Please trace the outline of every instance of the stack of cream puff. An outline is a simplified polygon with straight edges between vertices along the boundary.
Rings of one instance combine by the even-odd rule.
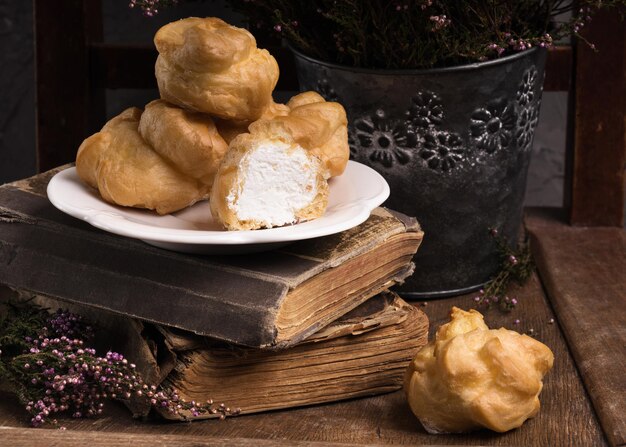
[[[286,225],[313,219],[324,215],[328,198],[328,179],[344,172],[349,156],[346,113],[341,104],[325,101],[318,93],[306,92],[295,96],[286,104],[276,104],[271,96],[279,75],[277,61],[265,50],[257,48],[255,39],[247,30],[231,26],[217,18],[188,18],[164,26],[156,33],[155,42],[159,54],[155,69],[161,99],[149,103],[144,110],[131,107],[107,122],[101,131],[86,139],[79,148],[76,161],[77,172],[84,182],[97,189],[104,200],[117,205],[151,209],[160,214],[173,213],[209,197],[213,217],[229,230],[248,230]]]

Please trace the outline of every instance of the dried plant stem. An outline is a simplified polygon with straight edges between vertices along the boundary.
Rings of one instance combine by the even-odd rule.
[[[485,286],[474,299],[478,306],[483,306],[487,308],[497,305],[503,311],[510,311],[516,307],[518,303],[517,299],[508,295],[509,290],[513,284],[523,285],[532,275],[534,269],[534,265],[528,241],[524,241],[514,248],[510,247],[506,239],[499,235],[498,230],[490,230],[492,235],[495,239],[501,261],[500,270]]]

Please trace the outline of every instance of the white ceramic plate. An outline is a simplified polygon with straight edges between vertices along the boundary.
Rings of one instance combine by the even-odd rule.
[[[48,198],[56,208],[72,216],[84,220],[95,227],[113,233],[142,240],[152,245],[176,251],[193,253],[216,254],[247,253],[267,250],[296,241],[334,234],[351,228],[365,221],[372,210],[383,203],[389,196],[389,186],[382,176],[372,169],[359,163],[350,161],[343,175],[330,179],[329,204],[325,215],[315,220],[278,228],[248,231],[226,231],[212,218],[208,201],[200,202],[177,213],[161,216],[151,211],[116,206],[103,201],[95,190],[87,186],[79,179],[75,168],[69,168],[56,174],[49,183],[47,190]]]

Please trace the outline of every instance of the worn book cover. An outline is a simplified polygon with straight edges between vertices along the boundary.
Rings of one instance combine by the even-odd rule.
[[[140,241],[107,233],[60,212],[49,203],[45,194],[46,186],[54,171],[0,187],[0,282],[13,287],[114,312],[146,321],[178,328],[243,346],[267,348],[282,348],[296,344],[376,294],[403,280],[413,272],[412,258],[424,236],[414,219],[380,208],[363,224],[339,234],[295,243],[277,251],[240,256],[201,256],[176,253],[153,247]]]
[[[400,390],[407,365],[427,342],[429,322],[425,314],[416,307],[405,302],[392,292],[382,292],[296,345],[282,350],[264,350],[237,346],[176,329],[144,322],[82,306],[69,307],[72,311],[83,315],[97,325],[96,346],[101,350],[111,349],[120,352],[137,364],[137,369],[149,383],[175,389],[183,399],[203,402],[209,399],[240,410],[244,414],[338,401],[345,399],[379,394]],[[151,408],[145,399],[127,401],[128,408],[137,416],[147,416]],[[61,302],[39,297],[38,303],[52,309],[62,306]],[[163,410],[162,416],[169,419],[181,419]],[[198,418],[216,417],[220,415],[204,414]],[[191,414],[183,413],[183,417],[193,418]]]

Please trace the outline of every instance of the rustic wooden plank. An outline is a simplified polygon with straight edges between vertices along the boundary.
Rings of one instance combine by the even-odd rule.
[[[273,447],[328,447],[339,446],[343,447],[356,446],[357,444],[297,441],[291,440],[270,439],[228,438],[197,436],[182,437],[170,435],[108,433],[104,437],[100,432],[86,431],[71,431],[41,430],[34,436],[33,430],[9,427],[0,427],[0,438],[7,446],[16,447],[24,446],[31,447],[69,447],[90,445],[92,447],[108,447],[116,445],[126,445],[134,447],[164,447],[168,446],[183,447],[195,447],[221,445],[227,445],[235,447],[246,446]],[[368,444],[368,446],[381,445],[379,444]]]
[[[573,51],[571,46],[558,46],[549,50],[546,61],[546,72],[544,82],[544,91],[569,91],[572,83],[573,63]]]
[[[564,217],[538,209],[530,210],[526,218],[526,226],[532,237],[533,252],[543,281],[568,343],[605,432],[612,446],[626,444],[626,325],[626,233],[620,228],[581,228],[567,226]]]
[[[575,125],[571,219],[571,223],[577,225],[610,226],[624,226],[626,145],[626,27],[616,11],[601,10],[595,16],[589,27],[584,30],[585,37],[596,45],[598,53],[584,44],[578,45],[575,64],[576,70],[575,89]]]
[[[151,436],[155,439],[165,435],[175,436],[178,446],[195,435],[206,439],[253,439],[252,444],[260,440],[278,440],[282,442],[318,442],[371,444],[508,445],[541,446],[606,445],[603,435],[558,325],[547,323],[555,317],[543,293],[541,284],[535,276],[525,287],[514,293],[520,303],[514,313],[504,314],[494,309],[486,313],[486,321],[493,327],[506,327],[521,331],[533,329],[537,339],[547,344],[555,354],[554,368],[546,377],[541,398],[542,408],[537,417],[528,421],[519,429],[503,434],[484,431],[466,435],[430,435],[425,432],[410,411],[402,392],[324,405],[231,418],[221,421],[201,421],[190,423],[165,423],[159,420],[140,421],[131,419],[128,412],[118,404],[107,404],[105,417],[93,420],[62,419],[62,423],[70,431],[97,431],[103,440],[115,433],[115,440],[133,443],[135,435]],[[422,307],[431,321],[432,329],[446,321],[450,306],[456,305],[466,309],[472,307],[473,301],[471,295],[434,301]],[[18,407],[15,398],[0,393],[0,426],[26,427],[26,413]],[[30,430],[32,440],[47,439],[47,433],[40,430]],[[512,322],[518,318],[522,321],[518,326]]]
[[[96,89],[90,82],[89,57],[86,46],[89,41],[102,40],[101,0],[34,0],[36,88],[37,167],[40,172],[74,160],[76,152],[82,140],[101,127],[104,117],[104,91]]]

